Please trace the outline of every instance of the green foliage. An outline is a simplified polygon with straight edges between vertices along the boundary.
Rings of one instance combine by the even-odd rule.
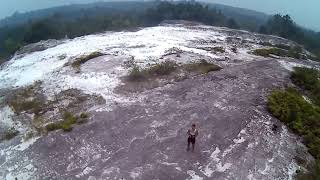
[[[19,131],[12,127],[12,128],[7,129],[4,133],[3,137],[0,138],[0,141],[5,140],[9,140],[13,138],[19,134]]]
[[[260,28],[260,33],[267,34],[271,34],[286,38],[294,41],[300,44],[304,45],[305,48],[312,52],[316,54],[319,53],[320,49],[320,34],[312,31],[301,28],[295,24],[289,15],[285,15],[283,16],[279,14],[275,14],[277,15],[272,16],[267,23]],[[296,57],[302,58],[298,56],[299,51],[295,50],[291,50],[289,57],[298,58]],[[317,58],[313,58],[310,60],[318,60]],[[279,47],[283,49],[285,48]]]
[[[43,103],[39,98],[37,98],[35,93],[33,89],[33,86],[29,86],[24,89],[20,90],[10,98],[9,97],[8,104],[11,108],[12,108],[14,112],[19,114],[20,113],[25,111],[27,112],[36,114],[36,115],[40,113],[44,105],[44,101]]]
[[[145,72],[146,71],[141,70],[138,66],[134,66],[131,71],[130,71],[128,76],[128,80],[133,81],[139,81],[143,80],[147,78],[147,76]]]
[[[91,59],[101,56],[105,55],[104,54],[100,52],[94,52],[88,55],[84,55],[80,57],[75,59],[71,65],[74,68],[78,70],[79,70],[81,65],[85,63]]]
[[[178,65],[174,62],[170,61],[166,61],[164,62],[155,64],[145,69],[141,69],[137,66],[134,66],[131,71],[130,71],[128,76],[128,80],[133,81],[139,81],[148,79],[150,77],[160,76],[172,74],[171,73],[176,70],[177,66]]]
[[[164,61],[166,62],[158,63],[150,67],[146,70],[148,74],[153,75],[168,75],[176,69],[177,65],[175,62],[171,61]]]
[[[223,26],[227,25],[234,28],[237,28],[237,22],[232,19],[228,21],[221,12],[214,9],[210,9],[200,3],[188,2],[171,3],[169,2],[152,2],[152,6],[148,2],[144,3],[141,3],[141,7],[129,10],[125,10],[101,11],[101,13],[87,13],[82,9],[78,18],[73,18],[68,15],[64,15],[54,14],[51,16],[35,20],[25,24],[9,28],[0,28],[0,55],[5,57],[15,52],[21,45],[37,42],[41,40],[54,39],[60,39],[66,37],[66,36],[72,38],[89,34],[106,31],[107,30],[120,30],[133,28],[141,26],[151,26],[159,24],[162,20],[189,20],[196,21],[211,25]]]
[[[274,45],[274,46],[281,49],[290,50],[291,48],[291,46],[284,44],[278,44]],[[298,51],[301,52],[301,49]],[[271,46],[273,46],[272,44]]]
[[[32,138],[33,136],[34,138],[34,134],[33,131],[30,131],[26,133],[24,137],[24,141],[26,141]]]
[[[9,38],[5,40],[4,43],[4,48],[9,54],[13,54],[16,51],[21,48],[22,44],[21,46],[21,43],[11,38]]]
[[[320,126],[320,108],[313,105],[304,100],[298,92],[293,89],[288,89],[284,91],[280,90],[274,91],[268,96],[268,109],[274,116],[282,121],[288,125],[292,130],[298,134],[303,136],[305,140],[305,143],[309,149],[309,152],[315,157],[320,159],[320,135],[318,129]]]
[[[287,54],[286,51],[283,50],[278,48],[271,48],[267,49],[261,48],[263,49],[255,49],[253,52],[254,56],[255,55],[266,57],[269,57],[271,54],[279,56],[285,56]]]
[[[48,124],[47,126],[46,124],[46,130],[48,131],[52,131],[56,130],[61,129],[66,132],[70,132],[72,129],[72,125],[76,123],[77,122],[77,118],[69,112],[65,111],[67,112],[64,112],[63,116],[63,120],[58,122]]]
[[[144,15],[145,16],[145,20],[147,24],[154,25],[164,20],[188,20],[201,22],[205,24],[212,25],[223,26],[227,24],[226,22],[227,20],[223,14],[219,11],[215,9],[209,9],[208,6],[202,5],[201,3],[189,2],[172,3],[167,1],[159,2],[156,7],[148,9]]]
[[[291,75],[291,80],[292,78],[293,83],[307,91],[308,94],[312,101],[319,106],[320,106],[320,72],[317,70],[304,67],[295,67],[294,70]]]
[[[240,27],[238,23],[233,19],[232,18],[228,20],[227,23],[227,27],[234,29],[240,29]]]
[[[320,179],[320,113],[320,109],[319,104],[311,104],[304,99],[295,89],[291,88],[285,90],[281,90],[273,91],[268,97],[268,110],[276,117],[288,125],[288,127],[298,134],[303,136],[304,142],[308,148],[309,152],[317,159],[315,167],[311,174],[299,174],[297,179]],[[307,91],[313,101],[317,102],[315,98],[319,98],[319,71],[312,69],[304,68],[300,67],[296,67],[292,73],[291,76],[293,83]],[[315,90],[313,89],[318,88]]]
[[[80,118],[88,118],[88,114],[84,112],[83,111],[80,115]]]
[[[187,64],[185,65],[185,69],[188,71],[194,71],[204,74],[206,74],[212,71],[217,71],[223,68],[221,68],[221,67],[214,64],[208,62],[204,60],[201,60],[201,61],[197,63],[193,63]]]
[[[298,48],[294,47],[295,48],[291,48],[288,50],[277,48],[267,48],[255,49],[253,52],[254,56],[255,55],[266,57],[270,57],[271,54],[283,57],[290,57],[298,59],[302,58],[301,52],[302,50]],[[280,47],[285,48],[287,49],[288,47],[280,45],[274,45]]]
[[[77,123],[80,124],[86,123],[88,120],[89,115],[87,113],[83,112],[80,114],[80,119],[77,120]]]
[[[13,110],[18,113],[25,111],[29,111],[33,113],[38,114],[41,110],[41,105],[42,105],[39,101],[35,100],[26,100],[20,99],[22,100],[17,99],[16,100],[10,101],[10,105]]]

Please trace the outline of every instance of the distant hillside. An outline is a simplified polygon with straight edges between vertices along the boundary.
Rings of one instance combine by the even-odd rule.
[[[227,17],[232,18],[238,22],[238,23],[244,27],[248,27],[249,29],[247,30],[256,31],[257,31],[260,26],[266,23],[270,17],[271,16],[264,13],[247,9],[234,7],[220,4],[210,4],[209,7],[211,8],[215,8],[222,11],[223,14]]]
[[[11,16],[4,19],[0,20],[0,27],[9,26],[13,26],[22,24],[27,23],[30,21],[34,21],[53,16],[61,17],[66,18],[67,16],[70,20],[82,17],[85,13],[88,17],[100,15],[111,14],[116,12],[141,11],[148,8],[156,4],[154,2],[132,1],[123,1],[121,2],[101,2],[86,4],[77,4],[62,6],[32,11],[24,13],[16,13]]]
[[[4,19],[0,20],[0,27],[18,25],[41,19],[52,16],[56,15],[58,18],[59,16],[68,17],[70,20],[82,17],[85,13],[88,17],[93,16],[102,15],[116,13],[114,12],[124,11],[128,12],[133,11],[133,12],[140,11],[154,6],[158,3],[155,1],[151,1],[147,2],[143,1],[122,1],[120,2],[102,2],[87,4],[78,4],[62,6],[45,9],[37,10],[25,13],[16,13],[11,16]],[[209,3],[209,8],[214,8],[220,10],[226,17],[235,19],[239,24],[244,26],[248,28],[248,30],[257,31],[259,26],[265,23],[269,17],[269,15],[259,12],[251,10],[240,8],[219,4],[215,4]]]

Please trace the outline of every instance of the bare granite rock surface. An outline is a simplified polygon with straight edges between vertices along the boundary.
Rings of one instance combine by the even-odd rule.
[[[221,180],[230,179],[293,179],[299,167],[295,157],[306,159],[312,163],[313,159],[302,144],[300,138],[291,133],[280,121],[271,116],[266,109],[266,98],[269,92],[275,89],[284,88],[290,85],[289,73],[294,66],[320,67],[319,63],[282,57],[278,58],[265,58],[252,55],[249,51],[262,47],[258,42],[265,41],[295,45],[293,42],[277,37],[254,34],[248,32],[193,24],[164,24],[158,27],[145,28],[134,32],[109,32],[102,34],[81,37],[58,44],[40,52],[27,53],[22,57],[16,56],[6,64],[0,72],[0,127],[13,127],[19,130],[20,134],[8,141],[0,141],[0,179],[37,180],[49,179],[64,180],[82,179],[91,180],[120,179],[139,179],[143,180],[156,179],[164,180],[173,179],[190,179],[194,180],[215,179]],[[39,115],[47,121],[57,122],[61,117],[59,109],[65,109],[77,115],[85,111],[89,116],[86,123],[73,125],[72,131],[66,133],[61,130],[37,134],[25,140],[25,135],[33,128],[30,124],[36,119],[34,114],[22,111],[19,115],[15,114],[5,100],[10,94],[35,82],[42,81],[37,89],[49,103],[51,108]],[[124,77],[129,73],[131,61],[141,67],[169,60],[182,64],[203,60],[220,65],[223,69],[205,74],[193,74],[181,79],[164,83],[134,92],[121,88],[127,85]],[[82,64],[78,73],[69,65],[75,58],[98,50],[106,54]],[[196,123],[199,132],[195,152],[188,152],[186,132],[192,123]],[[214,52],[216,46],[225,48],[225,52]],[[231,52],[234,46],[238,46],[238,52]]]

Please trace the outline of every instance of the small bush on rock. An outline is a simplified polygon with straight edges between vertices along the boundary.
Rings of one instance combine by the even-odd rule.
[[[64,112],[63,116],[63,120],[58,122],[52,123],[51,123],[47,125],[46,126],[47,131],[52,131],[56,130],[61,129],[66,132],[68,132],[72,130],[72,125],[76,123],[77,122],[77,118],[69,112]]]
[[[105,55],[104,54],[100,52],[94,52],[88,55],[84,55],[75,59],[73,63],[70,65],[74,68],[78,70],[80,70],[80,66],[85,63],[91,59],[101,56]]]
[[[133,81],[139,81],[148,79],[149,77],[162,76],[171,74],[172,72],[176,70],[177,66],[177,65],[175,62],[171,61],[164,61],[166,62],[158,63],[156,64],[144,69],[139,68],[138,66],[134,66],[131,71],[130,71],[128,76],[128,80]]]
[[[19,131],[12,127],[12,128],[7,129],[4,133],[3,137],[0,139],[1,141],[4,140],[9,140],[13,138],[19,134]]]
[[[220,66],[210,63],[205,60],[201,60],[200,62],[187,64],[185,65],[185,69],[188,71],[194,71],[199,72],[203,74],[206,74],[212,71],[217,71],[223,68],[220,67]]]

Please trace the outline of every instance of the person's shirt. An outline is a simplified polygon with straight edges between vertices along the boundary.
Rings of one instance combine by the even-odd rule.
[[[188,135],[191,136],[195,136],[195,138],[198,134],[198,130],[196,129],[193,130],[191,129],[188,130]]]

